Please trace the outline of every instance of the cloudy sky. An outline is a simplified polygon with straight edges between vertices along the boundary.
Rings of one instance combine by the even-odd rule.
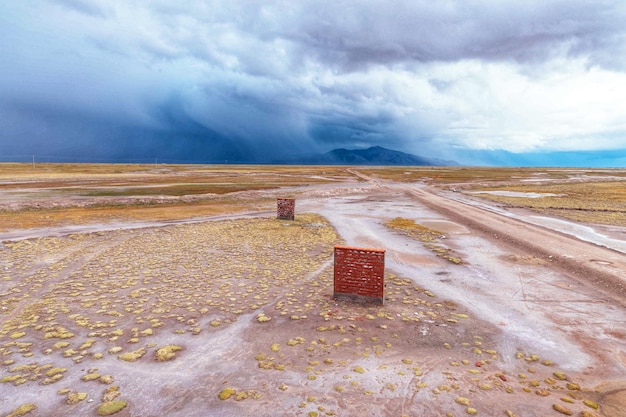
[[[626,166],[626,2],[622,0],[351,0],[224,0],[8,0],[0,3],[0,158],[38,157],[104,160],[158,159],[165,161],[272,160],[294,154],[378,145],[423,156],[455,160],[463,164]]]

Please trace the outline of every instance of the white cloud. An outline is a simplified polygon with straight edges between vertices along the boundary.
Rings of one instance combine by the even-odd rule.
[[[551,61],[540,77],[532,77],[522,72],[520,67],[501,63],[461,62],[436,71],[438,75],[449,74],[445,81],[452,84],[442,94],[448,101],[447,108],[455,109],[459,119],[449,121],[451,130],[443,130],[444,135],[456,138],[456,145],[477,149],[502,149],[515,152],[626,148],[626,134],[621,139],[614,136],[616,132],[625,132],[626,109],[621,105],[626,93],[626,73],[611,71],[597,67],[588,68],[584,59],[572,60],[560,60],[559,65]]]

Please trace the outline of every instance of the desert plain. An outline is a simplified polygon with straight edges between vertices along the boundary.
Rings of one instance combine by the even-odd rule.
[[[626,169],[522,169],[518,168],[172,165],[0,164],[0,415],[5,416],[405,416],[626,416]],[[385,301],[380,305],[333,299],[333,249],[336,244],[385,250]],[[283,197],[296,198],[295,220],[281,220],[276,217],[276,199]]]

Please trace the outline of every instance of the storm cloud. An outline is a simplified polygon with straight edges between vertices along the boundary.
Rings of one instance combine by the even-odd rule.
[[[352,2],[300,1],[197,1],[31,0],[0,3],[0,154],[122,159],[157,158],[185,161],[270,160],[292,154],[327,151],[339,147],[384,146],[412,153],[474,164],[483,151],[534,154],[562,152],[623,151],[626,147],[626,4],[622,1],[366,1]]]

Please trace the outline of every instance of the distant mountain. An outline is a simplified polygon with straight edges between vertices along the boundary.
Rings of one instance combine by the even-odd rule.
[[[351,149],[339,148],[323,154],[318,154],[307,156],[296,157],[285,161],[277,161],[278,163],[299,164],[324,165],[370,165],[393,166],[438,166],[459,165],[454,161],[449,161],[432,158],[428,158],[392,150],[378,146],[374,146],[367,149]]]

